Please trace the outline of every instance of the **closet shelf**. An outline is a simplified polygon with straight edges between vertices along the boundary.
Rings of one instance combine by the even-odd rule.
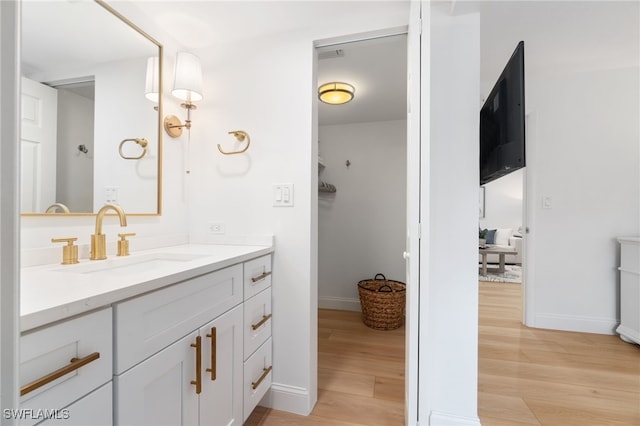
[[[335,186],[331,184],[321,181],[320,181],[318,185],[318,188],[319,192],[335,193],[337,190]]]

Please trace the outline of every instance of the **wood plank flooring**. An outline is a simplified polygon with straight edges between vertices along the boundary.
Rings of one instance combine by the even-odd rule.
[[[481,283],[480,290],[478,406],[482,426],[534,425],[640,425],[640,347],[626,343],[614,336],[532,329],[521,325],[521,307],[520,284]],[[318,353],[318,402],[311,415],[306,417],[258,407],[246,422],[247,426],[298,425],[335,426],[399,426],[404,424],[404,328],[391,331],[375,331],[361,324],[359,313],[341,311],[319,310]]]
[[[311,415],[306,417],[258,407],[254,411],[245,424],[253,426],[294,425],[331,426],[400,426],[404,424],[404,327],[396,330],[382,331],[374,330],[365,326],[360,319],[360,313],[356,312],[329,310],[318,310],[318,401]]]
[[[520,284],[481,283],[480,288],[478,405],[480,418],[484,426],[501,425],[640,425],[640,347],[623,342],[618,336],[567,332],[528,328],[522,325]]]

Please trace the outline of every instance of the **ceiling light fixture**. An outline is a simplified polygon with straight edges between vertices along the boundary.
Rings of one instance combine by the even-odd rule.
[[[323,102],[332,105],[338,105],[347,103],[353,99],[355,90],[353,86],[349,84],[340,82],[329,82],[331,83],[326,83],[320,86],[318,90],[318,97]]]

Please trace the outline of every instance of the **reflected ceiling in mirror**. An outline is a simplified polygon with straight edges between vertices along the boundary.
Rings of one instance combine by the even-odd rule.
[[[117,203],[129,214],[157,215],[161,213],[161,158],[162,154],[161,111],[162,96],[154,103],[145,98],[148,58],[157,57],[158,68],[151,72],[161,94],[162,46],[109,6],[101,1],[27,1],[22,2],[22,34],[21,69],[22,73],[21,200],[23,214],[94,214],[106,203]]]

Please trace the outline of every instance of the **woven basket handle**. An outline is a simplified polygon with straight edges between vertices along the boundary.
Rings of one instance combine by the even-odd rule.
[[[393,289],[388,285],[386,284],[378,288],[378,292],[393,292]],[[384,290],[382,289],[386,288],[389,290]]]
[[[374,280],[378,280],[378,276],[381,276],[382,278],[382,280],[386,280],[386,277],[381,273],[379,273],[375,275]]]

